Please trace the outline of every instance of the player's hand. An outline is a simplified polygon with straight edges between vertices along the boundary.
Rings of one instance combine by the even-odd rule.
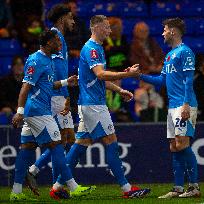
[[[138,76],[142,73],[141,72],[139,68],[139,64],[134,64],[133,66],[129,67],[123,71],[127,72],[132,73],[133,77],[140,77]]]
[[[120,93],[119,93],[121,97],[122,97],[125,102],[128,102],[133,99],[133,94],[130,92],[126,90],[122,89],[121,89]]]
[[[64,116],[68,114],[70,110],[70,109],[63,108],[65,109],[59,113]]]
[[[78,84],[78,76],[74,75],[72,76],[67,79],[68,85],[69,86],[77,86]]]
[[[63,110],[59,113],[64,116],[68,114],[70,110],[70,104],[66,104],[65,102],[64,110]]]
[[[185,121],[189,119],[190,117],[190,108],[189,104],[187,104],[185,103],[182,107],[181,114],[182,120]]]
[[[16,113],[13,118],[12,121],[12,125],[13,123],[14,128],[18,128],[22,122],[24,117],[23,116],[22,114]]]

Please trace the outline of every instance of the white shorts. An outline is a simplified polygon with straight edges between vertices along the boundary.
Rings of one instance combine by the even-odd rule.
[[[179,107],[175,108],[173,108],[168,110],[167,121],[167,138],[175,138],[175,136],[188,136],[193,137],[194,135],[196,122],[197,116],[197,108],[195,107],[190,107],[190,118],[186,121],[182,121],[181,118],[181,112],[182,106]]]
[[[77,139],[88,138],[96,139],[102,137],[115,133],[115,130],[111,118],[110,114],[106,105],[97,105],[81,106],[82,105],[78,106],[78,111],[80,120],[79,122],[78,131],[76,137]]]
[[[59,113],[64,109],[65,101],[67,100],[63,97],[65,96],[53,96],[51,99],[51,108],[52,114],[56,121],[59,127],[59,129],[71,128],[72,130],[74,127],[72,116],[70,111],[67,115],[63,116],[63,115]]]
[[[57,141],[61,140],[61,137],[59,129],[56,122],[52,116],[50,115],[43,115],[45,116],[40,116],[28,117],[24,119],[24,123],[21,134],[21,141],[22,143],[33,142],[37,142],[39,145],[48,143],[53,141]]]

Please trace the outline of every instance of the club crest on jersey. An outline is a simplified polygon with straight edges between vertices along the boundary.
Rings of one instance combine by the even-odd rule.
[[[28,66],[27,73],[28,75],[32,75],[35,71],[34,67],[30,66],[29,68]]]
[[[91,58],[96,59],[98,58],[98,54],[96,50],[91,50]]]

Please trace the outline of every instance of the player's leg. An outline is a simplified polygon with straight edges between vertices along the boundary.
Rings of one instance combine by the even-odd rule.
[[[78,161],[83,154],[85,153],[88,146],[88,145],[92,143],[90,139],[88,138],[89,134],[86,132],[85,131],[83,122],[83,118],[82,116],[79,125],[78,132],[76,136],[77,140],[75,142],[72,146],[69,152],[67,153],[66,158],[66,163],[70,165],[68,166],[72,169],[74,169],[78,162]],[[90,193],[94,188],[78,186],[78,188],[76,189],[72,189],[70,193],[72,197],[73,196],[81,196],[81,195]],[[63,185],[63,181],[61,177],[62,176],[59,176],[57,181],[54,185],[53,188],[58,188],[62,183]]]
[[[74,143],[75,137],[73,120],[70,112],[66,115],[64,116],[60,114],[60,110],[63,110],[63,103],[59,102],[59,103],[55,102],[54,104],[52,101],[52,112],[60,130],[62,144],[65,146],[66,150],[70,149],[71,145]],[[43,153],[29,169],[29,171],[27,175],[27,179],[29,186],[31,189],[35,189],[34,185],[33,187],[32,185],[36,183],[36,181],[34,182],[36,179],[37,174],[39,173],[43,166],[47,165],[50,161],[51,163],[51,153],[49,148],[43,152]],[[54,170],[52,171],[53,177],[53,183],[55,183],[58,176],[58,175]],[[56,107],[58,108],[53,108]]]
[[[178,152],[178,150],[176,146],[175,135],[175,129],[174,120],[176,120],[174,116],[175,114],[175,109],[170,109],[168,110],[167,121],[167,138],[169,139],[170,143],[170,150],[172,154],[172,167],[174,175],[174,185],[172,189],[167,193],[161,196],[158,197],[161,198],[170,198],[177,197],[184,192],[184,187],[183,189],[184,183],[184,178],[185,166],[185,162],[184,155],[180,152]]]
[[[57,184],[55,183],[50,193],[51,197],[55,199],[66,198],[68,198],[68,196],[63,189],[63,184],[67,185],[68,189],[72,192],[77,190],[82,187],[77,184],[72,175],[70,168],[66,164],[66,162],[64,152],[64,147],[61,143],[61,137],[59,129],[57,125],[57,124],[52,116],[39,116],[34,118],[36,118],[35,124],[34,122],[35,128],[34,126],[32,133],[35,130],[34,136],[36,137],[36,141],[41,145],[47,144],[45,145],[50,149],[52,162],[52,166],[53,170],[59,174],[57,175],[61,175],[62,183],[62,184],[58,183]],[[90,187],[86,187],[85,191],[86,189],[86,194],[89,194],[88,189],[90,189]]]
[[[85,129],[87,129],[90,134],[90,137],[94,140],[100,138],[102,138],[103,142],[106,146],[106,157],[109,167],[113,173],[121,187],[124,192],[128,192],[127,197],[141,197],[148,192],[149,192],[149,189],[145,189],[133,188],[131,186],[126,179],[124,173],[121,160],[119,159],[118,146],[117,139],[116,137],[114,128],[109,111],[108,110],[107,106],[103,105],[98,106],[96,105],[94,106],[82,106],[82,109]],[[130,194],[128,193],[131,192]]]
[[[75,143],[75,134],[74,127],[70,128],[67,128],[67,130],[66,134],[68,137],[67,138],[67,142],[65,148],[66,152],[70,152],[68,151],[70,150],[72,145]]]
[[[106,160],[109,167],[115,177],[123,192],[123,197],[126,198],[143,197],[150,192],[150,189],[145,189],[147,188],[141,189],[136,186],[131,186],[131,185],[127,180],[124,173],[124,169],[123,168],[121,159],[119,157],[119,152],[118,150],[119,148],[116,135],[114,134],[115,133],[111,134],[102,138],[103,143],[106,145]]]
[[[88,132],[86,128],[85,127],[84,120],[84,116],[82,113],[82,108],[80,105],[78,110],[80,120],[79,123],[78,130],[76,135],[76,139],[75,143],[74,143],[69,151],[66,155],[66,161],[69,165],[72,171],[73,171],[82,155],[84,155],[86,152],[88,146],[92,144],[92,141]]]
[[[197,161],[194,153],[190,145],[190,139],[194,136],[196,120],[197,116],[197,109],[191,107],[190,116],[190,118],[182,124],[183,128],[182,127],[182,132],[178,129],[175,130],[177,135],[182,135],[180,136],[176,136],[176,146],[178,150],[180,150],[184,156],[186,169],[189,179],[189,186],[185,193],[184,193],[178,197],[200,197],[201,194],[200,191],[198,183],[198,178]]]
[[[27,171],[29,166],[35,159],[35,150],[37,146],[34,138],[27,123],[25,123],[22,129],[21,136],[21,148],[17,156],[15,166],[15,171],[14,182],[11,194],[10,195],[10,200],[19,200],[17,201],[24,200],[33,200],[26,196],[22,193],[22,187],[25,177]],[[36,188],[35,194],[39,195],[39,193]]]

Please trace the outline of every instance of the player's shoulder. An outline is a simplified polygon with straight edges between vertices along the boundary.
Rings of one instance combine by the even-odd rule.
[[[30,55],[29,56],[27,60],[26,64],[31,65],[37,67],[39,67],[44,64],[47,64],[48,57],[44,56],[41,52],[40,54],[40,51],[38,51]]]
[[[39,60],[38,53],[36,52],[30,55],[29,56],[27,59],[26,64],[29,65],[36,66],[37,65]]]
[[[193,51],[192,50],[188,45],[184,44],[181,46],[181,52],[185,54],[189,54],[194,55]]]

